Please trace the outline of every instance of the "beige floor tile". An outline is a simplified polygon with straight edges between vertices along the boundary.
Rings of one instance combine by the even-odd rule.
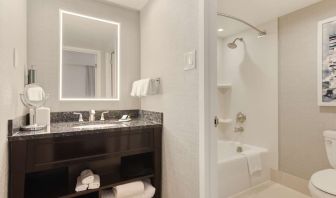
[[[246,191],[243,192],[231,197],[232,198],[309,198],[308,196],[304,194],[284,186],[277,183],[271,182],[266,182]]]

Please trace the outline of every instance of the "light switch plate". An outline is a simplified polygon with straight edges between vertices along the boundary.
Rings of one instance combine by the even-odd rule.
[[[196,50],[195,50],[185,53],[184,58],[185,67],[184,65],[184,71],[191,70],[196,68]]]

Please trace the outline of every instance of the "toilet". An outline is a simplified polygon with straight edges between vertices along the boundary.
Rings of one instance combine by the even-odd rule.
[[[325,141],[325,145],[328,158],[331,165],[334,169],[328,169],[319,171],[313,174],[310,180],[309,185],[309,189],[311,194],[313,198],[336,198],[336,131],[328,130],[323,133]]]

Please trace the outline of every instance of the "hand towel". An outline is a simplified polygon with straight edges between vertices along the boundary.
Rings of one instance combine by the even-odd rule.
[[[140,80],[140,95],[141,97],[146,96],[150,94],[150,89],[149,89],[150,87],[151,79],[147,78],[148,79],[144,79]]]
[[[95,173],[94,177],[94,181],[91,183],[89,183],[88,188],[89,189],[98,189],[100,186],[100,179],[99,175],[96,175]]]
[[[247,150],[242,153],[247,159],[248,167],[250,176],[257,172],[262,170],[262,166],[260,152],[256,151]]]
[[[76,188],[75,186],[75,191],[78,192],[87,190],[88,186],[87,184],[83,184],[81,180],[81,179],[80,175],[77,179]]]
[[[131,96],[136,97],[140,97],[140,93],[138,96],[138,90],[140,90],[139,87],[139,81],[135,81],[135,83],[134,81],[132,85]]]
[[[117,186],[113,188],[113,192],[115,196],[115,198],[123,198],[137,196],[142,195],[144,192],[144,183],[141,181],[135,181],[137,182],[133,182]]]
[[[160,82],[154,79],[146,78],[147,79],[143,79],[133,82],[132,86],[131,95],[131,96],[142,97],[146,96],[151,95],[157,94],[159,92],[159,88]]]
[[[93,182],[94,180],[94,175],[92,171],[88,169],[87,169],[83,171],[82,171],[80,175],[81,181],[84,184],[89,184]]]
[[[43,97],[43,89],[40,87],[32,87],[30,88],[29,88],[27,92],[28,98],[31,101],[42,101]]]

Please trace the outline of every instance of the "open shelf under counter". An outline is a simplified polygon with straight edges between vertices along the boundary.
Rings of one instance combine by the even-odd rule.
[[[132,182],[136,181],[140,181],[153,178],[155,174],[147,172],[149,173],[148,174],[140,175],[136,177],[122,177],[115,175],[102,175],[101,178],[101,184],[100,188],[96,189],[89,190],[78,192],[70,192],[66,195],[60,196],[60,198],[71,198],[80,197],[96,193],[97,192],[104,190],[111,189],[116,186]]]

